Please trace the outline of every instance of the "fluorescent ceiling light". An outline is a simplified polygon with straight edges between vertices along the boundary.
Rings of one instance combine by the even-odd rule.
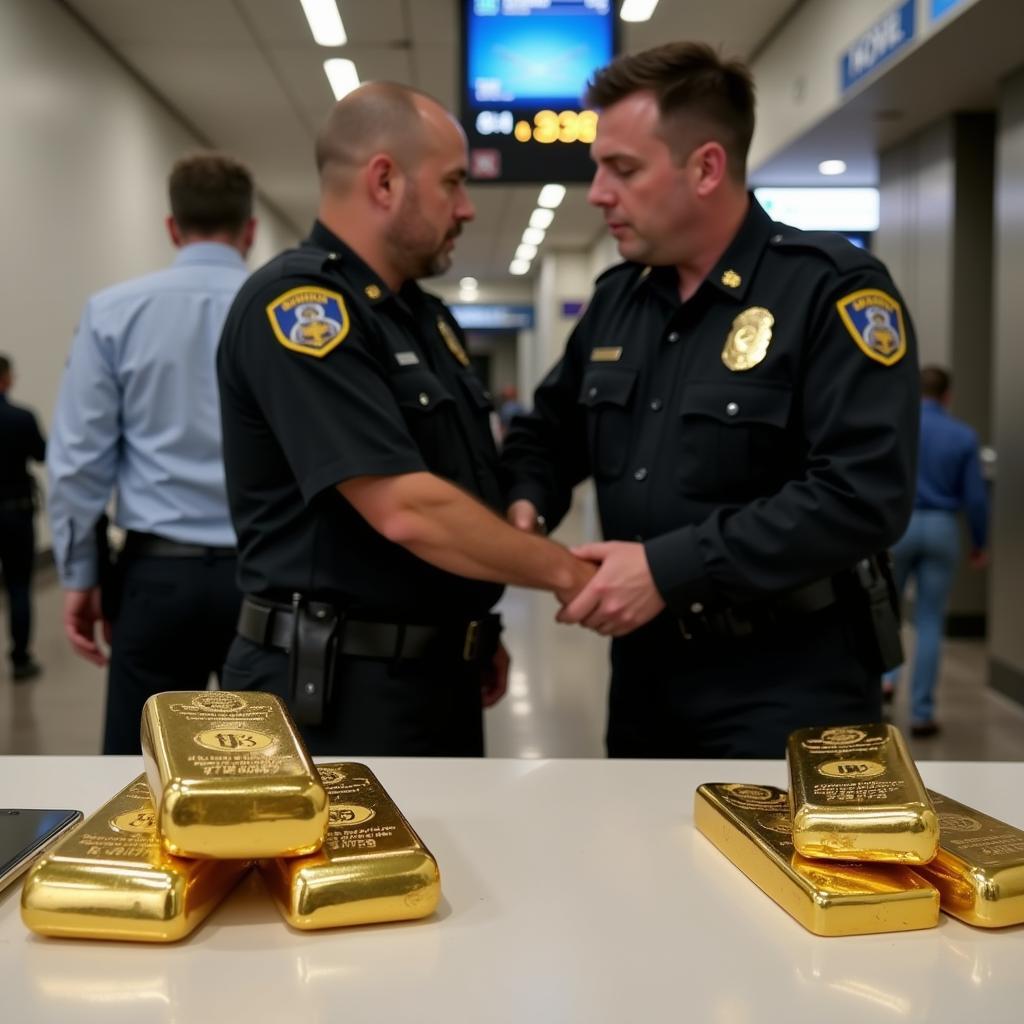
[[[814,188],[778,188],[767,187],[754,189],[755,197],[771,218],[805,230],[872,232],[877,230],[879,225],[879,193],[877,188],[818,187]]]
[[[566,191],[565,185],[557,184],[547,184],[542,189],[539,195],[537,203],[540,207],[551,209],[557,208],[564,198]]]
[[[531,264],[526,260],[514,259],[509,266],[509,274],[516,276],[522,276],[529,272]]]
[[[846,172],[847,168],[847,164],[842,160],[838,159],[831,159],[819,162],[818,169],[822,175],[829,176],[840,175]]]
[[[553,210],[549,209],[539,208],[533,211],[530,217],[529,222],[530,227],[546,230],[552,223],[555,215]]]
[[[517,260],[533,261],[537,253],[537,247],[531,244],[523,243],[518,246],[513,257]]]
[[[347,35],[335,0],[300,0],[315,42],[322,46],[343,46],[347,41]]]
[[[459,285],[461,289],[468,291],[474,291],[478,289],[478,279],[468,276],[460,279]]]
[[[627,22],[641,22],[649,20],[657,6],[659,0],[624,0],[620,12],[620,19]]]
[[[332,58],[324,61],[324,68],[336,100],[339,100],[359,86],[360,83],[355,65],[351,60],[340,58]]]
[[[522,242],[535,246],[539,246],[544,241],[545,235],[545,231],[539,228],[531,227],[527,227],[524,231],[522,237]]]

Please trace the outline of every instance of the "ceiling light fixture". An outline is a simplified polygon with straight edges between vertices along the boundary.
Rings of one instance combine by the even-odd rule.
[[[514,255],[514,259],[519,260],[531,261],[536,257],[537,251],[537,247],[531,244],[523,243],[518,246]]]
[[[641,22],[649,20],[657,6],[659,0],[624,0],[620,13],[621,20],[628,22]]]
[[[818,169],[820,174],[827,176],[833,176],[840,175],[846,172],[847,168],[847,163],[840,159],[830,159],[819,162]]]
[[[527,227],[522,234],[522,242],[531,245],[538,246],[544,242],[546,232],[539,228],[531,227]]]
[[[541,190],[538,197],[537,204],[541,208],[554,209],[558,207],[564,198],[566,191],[565,186],[560,184],[547,184]]]
[[[462,290],[467,291],[474,291],[478,289],[478,279],[468,276],[460,279],[459,285]]]
[[[351,60],[340,58],[332,58],[324,61],[324,68],[336,100],[339,100],[358,87],[360,83],[355,65]]]
[[[347,35],[335,0],[300,0],[304,12],[315,42],[324,47],[336,47],[346,45]]]
[[[529,260],[513,259],[509,266],[509,273],[514,276],[521,276],[528,273],[531,265]]]
[[[537,208],[532,213],[529,220],[529,227],[545,230],[550,227],[555,215],[552,209]]]

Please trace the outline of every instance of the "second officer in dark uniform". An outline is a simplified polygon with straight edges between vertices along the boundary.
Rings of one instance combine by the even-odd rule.
[[[447,270],[455,238],[474,211],[465,190],[466,141],[450,115],[429,97],[401,86],[378,82],[361,88],[336,104],[316,143],[322,193],[318,220],[304,245],[272,260],[243,286],[225,325],[218,361],[229,499],[239,544],[239,578],[246,597],[225,672],[224,689],[266,689],[287,698],[314,753],[480,755],[483,751],[481,704],[501,697],[508,663],[491,610],[506,581],[550,590],[566,603],[595,571],[560,546],[511,528],[499,515],[504,502],[490,427],[491,400],[470,368],[457,325],[441,302],[420,290],[414,279]]]
[[[503,456],[512,474],[510,520],[528,530],[541,515],[552,525],[565,513],[575,483],[594,477],[605,541],[575,551],[601,565],[594,579],[558,617],[614,637],[607,742],[609,754],[623,756],[781,756],[788,731],[803,725],[873,721],[880,716],[879,673],[898,658],[898,634],[883,550],[902,533],[912,505],[917,426],[916,357],[909,317],[883,265],[839,236],[802,232],[771,221],[745,189],[745,163],[754,123],[754,89],[748,71],[699,44],[677,43],[618,59],[596,75],[588,100],[602,110],[592,154],[598,166],[588,199],[602,211],[626,261],[603,275],[563,357],[538,388],[533,414],[515,420]]]

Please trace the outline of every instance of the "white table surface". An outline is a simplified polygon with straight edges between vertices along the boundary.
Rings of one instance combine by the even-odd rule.
[[[438,912],[425,921],[306,933],[285,926],[254,873],[191,936],[174,945],[43,939],[27,931],[19,917],[20,882],[0,895],[0,1021],[161,1024],[340,1021],[481,1022],[795,1022],[964,1021],[975,1024],[1024,1020],[1024,926],[993,932],[972,928],[944,915],[936,930],[831,939],[811,935],[768,899],[692,827],[692,792],[701,781],[738,781],[786,785],[785,762],[366,759],[440,862],[443,895]],[[0,757],[0,806],[74,806],[90,814],[141,771],[141,759],[106,757]],[[1012,823],[1024,826],[1024,764],[925,762],[920,767],[927,785]]]

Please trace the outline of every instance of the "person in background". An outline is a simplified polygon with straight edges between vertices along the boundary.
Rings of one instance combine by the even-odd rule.
[[[960,556],[960,530],[957,513],[965,512],[971,540],[969,563],[975,570],[987,566],[988,497],[980,466],[978,438],[974,430],[948,413],[952,382],[950,372],[938,366],[925,366],[921,372],[921,419],[916,494],[909,527],[892,549],[896,585],[901,595],[910,579],[915,581],[914,621],[916,644],[910,690],[912,735],[923,739],[941,731],[935,716],[935,691],[939,671],[944,618]],[[887,674],[883,684],[885,699],[890,701],[901,672],[895,670]]]
[[[533,531],[541,516],[552,529],[566,512],[574,484],[593,476],[605,542],[573,549],[599,566],[597,574],[558,617],[613,637],[607,744],[609,755],[643,757],[781,757],[789,731],[805,725],[876,721],[881,714],[880,673],[898,662],[899,630],[883,552],[902,533],[910,513],[918,415],[916,353],[911,321],[884,265],[837,234],[803,231],[772,221],[746,189],[746,158],[754,126],[754,89],[748,69],[701,44],[680,42],[619,58],[595,74],[587,98],[601,113],[591,153],[597,168],[587,199],[602,212],[625,261],[603,273],[562,357],[537,389],[531,414],[517,417],[505,441],[502,459],[511,478],[509,520]]]
[[[30,410],[13,404],[7,399],[14,382],[13,362],[9,356],[0,354],[0,565],[8,598],[11,676],[15,682],[26,682],[37,676],[42,669],[30,653],[31,623],[31,585],[35,556],[35,482],[27,467],[28,460],[44,461],[46,444],[35,416]]]
[[[227,507],[215,367],[216,348],[229,304],[247,276],[245,257],[254,239],[253,180],[245,166],[217,153],[200,153],[178,160],[169,177],[170,212],[165,225],[178,254],[170,267],[111,287],[89,298],[73,340],[56,407],[47,461],[50,484],[49,511],[56,563],[64,593],[64,630],[75,652],[101,667],[108,662],[99,631],[110,646],[103,752],[138,753],[141,709],[149,695],[165,690],[206,689],[211,672],[219,673],[234,632],[240,599],[235,583],[235,538]],[[115,524],[128,532],[114,572],[108,573],[96,528],[113,493],[116,499]]]

